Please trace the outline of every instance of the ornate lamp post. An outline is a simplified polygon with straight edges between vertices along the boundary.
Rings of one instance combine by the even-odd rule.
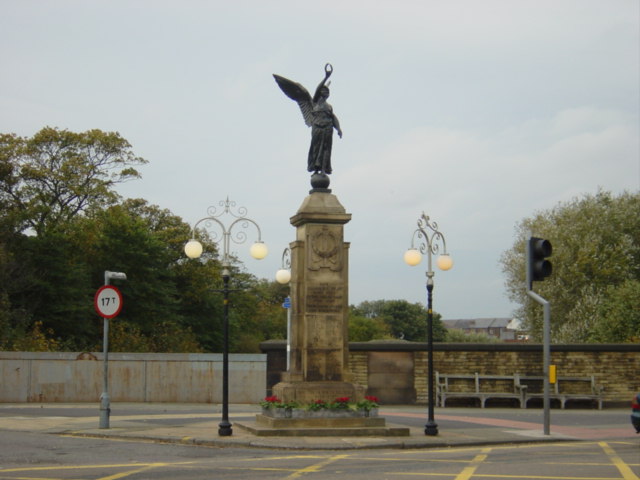
[[[199,225],[203,223],[206,230],[213,228],[212,237],[213,241],[222,245],[222,256],[223,302],[224,309],[223,332],[223,367],[222,416],[218,432],[220,436],[232,436],[232,426],[228,418],[229,394],[229,305],[230,256],[230,245],[232,241],[238,244],[244,243],[247,238],[246,232],[235,227],[246,229],[252,224],[257,229],[258,239],[250,248],[250,253],[252,257],[259,260],[265,258],[268,252],[266,245],[261,240],[261,232],[257,222],[245,217],[246,211],[245,207],[238,208],[238,215],[230,211],[236,204],[227,198],[226,201],[220,201],[218,205],[224,209],[219,213],[216,207],[211,206],[207,210],[208,216],[197,221],[192,230],[192,238],[186,244],[184,248],[186,256],[193,259],[199,258],[204,250],[202,244],[195,239],[196,232]],[[227,226],[218,218],[225,214],[231,216],[231,223]],[[222,231],[221,235],[216,232],[216,228]]]
[[[289,283],[291,279],[291,251],[289,248],[285,248],[282,255],[282,264],[281,269],[277,271],[275,276],[276,280],[279,284],[285,285]],[[291,339],[291,294],[289,290],[289,294],[283,305],[287,310],[287,335],[286,358],[286,370],[288,371],[290,367]]]
[[[437,257],[436,264],[443,271],[449,270],[453,265],[453,261],[447,252],[445,238],[438,228],[437,224],[429,219],[423,212],[417,223],[418,227],[413,234],[410,248],[404,253],[404,261],[411,266],[419,265],[423,254],[427,254],[427,281],[426,285],[427,291],[428,339],[428,420],[425,426],[425,434],[433,436],[438,434],[438,427],[434,419],[434,410],[435,398],[433,384],[434,371],[433,366],[433,323],[432,294],[434,286],[434,272],[432,268],[432,255],[438,255],[440,248],[439,242],[442,244],[442,254]],[[419,247],[413,245],[417,236]]]

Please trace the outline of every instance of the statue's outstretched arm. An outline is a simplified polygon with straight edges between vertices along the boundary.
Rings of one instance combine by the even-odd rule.
[[[331,75],[333,71],[333,66],[329,63],[328,62],[325,66],[325,76],[323,80],[319,83],[316,89],[313,99],[313,103],[317,102],[320,96],[320,92],[321,90],[325,85],[328,86],[326,83],[328,79]]]

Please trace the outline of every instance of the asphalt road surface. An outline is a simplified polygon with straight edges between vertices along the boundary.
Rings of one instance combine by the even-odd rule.
[[[114,480],[118,479],[139,480],[144,479],[163,480],[258,479],[263,480],[300,478],[366,480],[423,478],[427,479],[480,480],[527,480],[549,479],[564,480],[640,480],[640,443],[635,439],[623,440],[566,442],[459,448],[402,450],[382,449],[339,451],[302,451],[264,450],[252,448],[224,448],[99,438],[83,438],[42,433],[6,432],[0,433],[0,479],[59,480]]]
[[[455,480],[555,479],[560,480],[640,480],[640,435],[633,434],[627,409],[596,410],[588,409],[552,411],[553,428],[560,436],[535,442],[527,434],[539,429],[543,411],[534,409],[436,409],[436,420],[440,426],[442,439],[474,439],[474,443],[458,443],[420,448],[392,448],[378,443],[375,448],[355,449],[318,449],[317,443],[306,443],[303,450],[297,450],[303,439],[294,439],[293,449],[282,449],[281,440],[270,444],[273,448],[258,448],[243,444],[185,443],[184,439],[195,434],[204,439],[214,439],[219,413],[219,405],[145,404],[113,404],[113,427],[106,436],[97,430],[98,412],[96,405],[4,404],[0,406],[0,480],[141,480],[257,479],[262,480],[294,478],[364,480],[417,478]],[[425,409],[403,406],[384,408],[384,415],[395,424],[407,425],[419,438],[425,421]],[[255,414],[249,406],[232,406],[232,421],[246,420]],[[519,444],[500,440],[518,438]],[[173,442],[165,439],[172,432]],[[327,441],[339,442],[337,437]]]

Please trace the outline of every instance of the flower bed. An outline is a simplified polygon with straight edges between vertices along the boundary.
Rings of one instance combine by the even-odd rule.
[[[318,400],[306,405],[302,405],[297,402],[283,402],[276,396],[266,397],[261,403],[263,415],[276,418],[345,418],[374,417],[378,416],[378,398],[371,396],[366,396],[365,399],[358,402],[352,402],[349,397],[341,397],[337,398],[332,402],[327,402],[322,400]]]

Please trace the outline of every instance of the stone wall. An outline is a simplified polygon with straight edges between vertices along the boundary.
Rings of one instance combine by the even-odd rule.
[[[109,357],[110,393],[112,401],[147,402],[188,402],[219,403],[221,399],[222,354],[137,354],[111,353]],[[97,402],[102,388],[102,354],[10,352],[0,352],[0,402]],[[427,396],[426,344],[397,341],[350,343],[349,364],[353,382],[366,387],[368,394],[374,394],[387,404],[426,404]],[[620,345],[552,345],[551,362],[557,366],[559,376],[595,376],[597,383],[604,386],[605,405],[627,405],[634,394],[640,391],[640,344],[624,344]],[[534,344],[447,344],[435,343],[434,348],[434,369],[444,373],[461,373],[542,375],[542,346]],[[230,402],[235,403],[256,403],[270,392],[270,388],[279,381],[286,364],[286,346],[284,341],[269,341],[260,345],[266,355],[230,354]]]
[[[350,342],[350,367],[354,382],[367,387],[367,394],[375,394],[385,403],[425,404],[427,400],[427,344],[401,341],[382,341],[378,342]],[[580,345],[551,345],[551,363],[557,366],[558,376],[595,376],[596,383],[604,386],[605,404],[627,405],[635,393],[640,392],[640,344],[603,345],[584,344]],[[444,373],[507,375],[517,373],[521,375],[541,376],[543,361],[542,344],[503,343],[491,344],[455,344],[435,343],[434,348],[434,370]],[[262,343],[261,348],[269,356],[285,358],[285,343],[278,341]],[[410,370],[406,360],[411,358],[413,374],[409,382],[406,373]],[[278,372],[270,371],[270,378],[276,378]],[[381,366],[385,366],[386,372],[381,371]],[[376,371],[369,370],[375,364]],[[386,355],[386,362],[380,359]],[[386,377],[386,384],[380,381]],[[267,390],[272,385],[268,381]],[[386,387],[380,388],[383,383]]]

